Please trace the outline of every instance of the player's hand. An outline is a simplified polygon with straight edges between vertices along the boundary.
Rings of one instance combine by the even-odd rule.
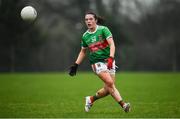
[[[70,65],[69,72],[70,77],[71,76],[75,76],[77,71],[78,65],[79,64],[74,63],[71,67]]]
[[[107,57],[107,67],[108,69],[112,69],[113,65],[114,58],[113,57],[109,57],[108,59]]]

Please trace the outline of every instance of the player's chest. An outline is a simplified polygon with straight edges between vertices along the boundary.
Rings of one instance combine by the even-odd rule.
[[[97,34],[90,34],[87,38],[85,42],[89,45],[95,43],[99,41],[102,41],[103,39],[103,34],[99,34],[101,33]]]

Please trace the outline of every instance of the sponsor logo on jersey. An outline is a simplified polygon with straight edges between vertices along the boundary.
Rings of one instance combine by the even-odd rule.
[[[103,49],[104,49],[110,45],[108,44],[107,40],[101,40],[103,41],[99,41],[90,45],[89,46],[90,51],[93,52]]]

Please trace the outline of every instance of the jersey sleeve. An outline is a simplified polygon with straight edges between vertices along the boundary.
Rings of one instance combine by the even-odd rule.
[[[84,41],[82,37],[81,42],[81,47],[85,47],[84,48],[88,47],[88,46]]]
[[[110,30],[106,27],[104,27],[103,32],[106,39],[107,39],[113,36],[112,35],[112,34]]]

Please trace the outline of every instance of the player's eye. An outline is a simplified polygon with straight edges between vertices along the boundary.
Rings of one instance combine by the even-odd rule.
[[[88,21],[87,17],[85,20],[86,21]]]

